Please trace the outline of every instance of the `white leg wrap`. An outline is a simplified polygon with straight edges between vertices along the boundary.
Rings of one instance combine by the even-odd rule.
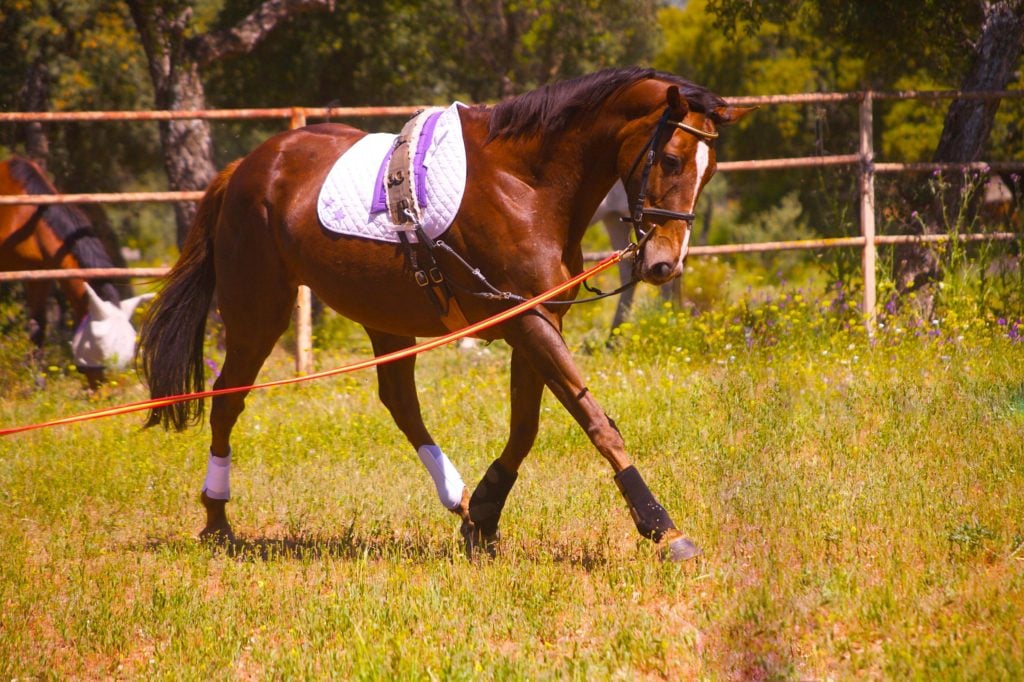
[[[227,457],[217,457],[211,453],[209,457],[206,475],[202,491],[211,499],[222,500],[226,501],[230,499],[229,477],[230,473],[230,449]]]
[[[461,503],[463,491],[465,486],[459,473],[440,448],[435,445],[422,445],[417,450],[417,454],[433,479],[441,503],[449,510],[455,509]]]

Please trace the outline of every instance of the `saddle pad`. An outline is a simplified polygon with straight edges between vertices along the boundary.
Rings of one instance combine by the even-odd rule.
[[[395,243],[399,242],[398,230],[404,227],[393,222],[383,201],[386,168],[396,135],[388,134],[369,134],[357,142],[336,161],[320,191],[317,208],[320,221],[327,230],[337,233]],[[420,135],[420,143],[430,145],[424,150],[417,150],[417,164],[422,156],[424,183],[417,187],[418,198],[422,200],[421,217],[423,230],[430,239],[436,238],[449,228],[459,209],[465,188],[466,172],[466,158],[458,109],[463,104],[455,102],[437,117],[432,136]],[[410,241],[417,242],[415,233],[409,232]],[[428,116],[433,112],[427,111],[419,116]]]

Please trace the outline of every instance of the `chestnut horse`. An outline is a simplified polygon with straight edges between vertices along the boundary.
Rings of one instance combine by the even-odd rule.
[[[108,268],[116,266],[87,216],[75,206],[58,204],[20,204],[16,205],[0,205],[0,271],[91,268]],[[134,358],[135,331],[129,322],[135,307],[145,296],[122,301],[119,289],[110,280],[93,280],[91,288],[83,279],[60,279],[60,287],[71,307],[75,331],[72,350],[76,364],[94,386],[103,379],[104,368],[125,368]],[[0,195],[52,195],[58,192],[40,167],[29,159],[14,157],[0,163]],[[31,339],[40,348],[45,340],[47,323],[46,304],[53,287],[52,280],[28,280],[23,284],[30,315]]]
[[[636,278],[659,286],[681,274],[697,196],[714,171],[717,128],[747,114],[700,86],[652,69],[614,69],[548,85],[492,107],[466,107],[459,111],[466,153],[467,185],[453,224],[432,249],[467,320],[477,322],[513,305],[508,298],[485,294],[485,288],[524,298],[542,293],[583,270],[581,239],[603,197],[620,178],[627,189],[640,239],[633,266]],[[204,389],[203,339],[207,315],[214,294],[225,328],[226,357],[215,389],[250,386],[267,356],[288,325],[299,284],[304,284],[333,309],[364,326],[377,356],[413,346],[417,337],[439,336],[450,331],[417,282],[414,260],[400,245],[328,233],[317,218],[317,193],[336,159],[367,133],[342,124],[319,124],[278,134],[223,171],[208,188],[180,255],[142,328],[140,359],[154,399]],[[640,534],[660,544],[664,556],[680,561],[699,553],[652,494],[629,457],[621,434],[588,388],[560,333],[566,307],[548,303],[479,334],[482,339],[503,339],[512,347],[510,433],[506,446],[470,495],[455,467],[431,437],[422,419],[414,378],[414,357],[377,367],[380,399],[429,471],[444,506],[461,518],[467,552],[494,550],[503,506],[537,434],[542,393],[546,386],[576,420],[611,467]],[[212,398],[210,456],[201,496],[207,518],[202,538],[233,539],[227,515],[232,430],[243,409],[245,390]],[[147,424],[182,429],[202,418],[202,401],[184,401],[153,409]],[[431,251],[418,241],[412,255],[423,260]]]

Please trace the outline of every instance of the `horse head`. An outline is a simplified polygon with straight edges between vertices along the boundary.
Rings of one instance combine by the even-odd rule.
[[[85,286],[89,311],[76,328],[72,342],[73,355],[76,366],[90,377],[90,383],[93,383],[93,374],[101,374],[103,368],[122,369],[135,358],[136,332],[131,323],[132,315],[139,304],[152,298],[155,294],[144,294],[116,303],[104,301],[86,282]]]
[[[718,137],[718,126],[735,123],[755,108],[732,107],[716,96],[702,89],[683,95],[679,85],[653,79],[645,83],[649,92],[652,84],[658,88],[655,108],[651,113],[627,126],[628,138],[619,162],[629,199],[631,218],[640,244],[634,267],[634,277],[652,284],[663,284],[681,275],[694,220],[694,210],[701,191],[714,174],[716,167],[715,141]]]

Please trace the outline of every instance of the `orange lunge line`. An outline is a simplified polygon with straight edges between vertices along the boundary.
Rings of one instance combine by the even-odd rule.
[[[297,377],[259,384],[199,392],[129,403],[39,423],[0,429],[0,437],[27,431],[109,417],[168,405],[184,401],[234,393],[283,386],[343,374],[384,364],[439,347],[453,341],[497,325],[564,292],[596,274],[619,262],[623,258],[625,251],[619,251],[612,254],[588,270],[545,292],[486,319],[459,330],[395,352],[356,362],[342,367]]]

